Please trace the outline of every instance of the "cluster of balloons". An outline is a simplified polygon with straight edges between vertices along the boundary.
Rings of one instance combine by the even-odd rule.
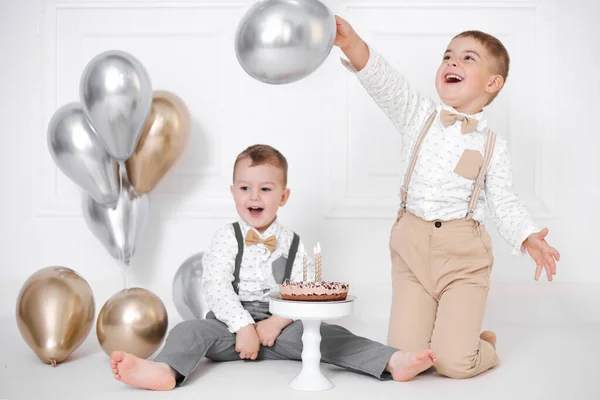
[[[63,105],[53,115],[48,125],[47,135],[49,151],[58,168],[82,190],[82,209],[84,218],[91,231],[113,257],[129,266],[149,216],[150,204],[148,194],[168,172],[182,154],[190,137],[191,123],[189,111],[181,99],[174,94],[163,90],[153,91],[148,74],[140,61],[130,54],[119,50],[110,50],[97,55],[85,67],[80,80],[80,101]],[[83,277],[67,267],[46,267],[31,275],[23,285],[17,300],[16,319],[23,339],[42,361],[54,365],[64,361],[89,336],[95,316],[95,304],[91,287]],[[154,293],[142,288],[125,288],[112,296],[102,307],[96,321],[96,332],[99,344],[107,355],[119,349],[145,359],[154,353],[163,342],[168,326],[168,316],[164,304]]]
[[[49,151],[60,170],[82,189],[82,209],[84,218],[91,231],[113,257],[129,265],[137,244],[147,222],[150,210],[150,201],[147,195],[156,185],[181,155],[189,138],[191,125],[189,111],[180,98],[167,91],[153,91],[147,71],[135,57],[123,51],[111,50],[102,53],[93,58],[84,69],[80,82],[80,101],[67,104],[56,110],[49,123],[47,134]]]
[[[18,328],[26,343],[44,363],[54,366],[66,360],[72,352],[78,348],[89,335],[95,318],[95,303],[92,289],[86,280],[72,269],[60,266],[42,268],[30,276],[23,285],[17,298],[16,316]],[[111,297],[100,310],[96,323],[97,338],[104,352],[109,356],[112,351],[121,350],[145,359],[153,354],[163,342],[168,326],[168,315],[163,302],[152,292],[138,287],[120,291]]]

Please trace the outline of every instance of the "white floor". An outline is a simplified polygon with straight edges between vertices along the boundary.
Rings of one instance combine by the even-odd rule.
[[[600,399],[600,343],[600,286],[596,285],[541,284],[496,285],[490,295],[485,326],[496,331],[499,339],[498,349],[501,360],[500,366],[480,376],[466,380],[452,380],[429,372],[408,383],[385,382],[325,365],[322,370],[335,383],[335,389],[317,393],[298,392],[288,388],[287,384],[300,369],[298,362],[276,361],[219,363],[203,362],[184,386],[168,393],[156,393],[129,388],[111,377],[107,357],[100,348],[93,333],[68,361],[54,368],[40,362],[22,340],[11,315],[0,316],[0,399],[100,398],[123,399],[187,399],[224,398],[264,399],[275,398],[304,399],[344,398],[393,399],[501,399],[505,400],[562,399]],[[352,319],[347,325],[356,333],[378,340],[385,340],[386,321],[365,324]]]

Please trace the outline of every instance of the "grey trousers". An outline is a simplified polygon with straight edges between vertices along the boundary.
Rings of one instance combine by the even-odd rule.
[[[153,361],[165,363],[178,372],[177,385],[183,384],[204,356],[213,361],[240,361],[239,354],[235,349],[237,337],[228,330],[225,324],[215,318],[211,311],[204,320],[187,320],[175,326],[169,333],[164,347]],[[398,350],[366,338],[360,337],[340,326],[321,323],[321,361],[359,373],[371,375],[381,380],[389,380],[392,376],[384,370],[390,358]],[[257,360],[301,360],[303,327],[301,321],[295,321],[284,329],[271,347],[261,346]],[[254,302],[242,302],[243,307],[249,311],[256,322],[263,320],[271,316],[268,303]]]

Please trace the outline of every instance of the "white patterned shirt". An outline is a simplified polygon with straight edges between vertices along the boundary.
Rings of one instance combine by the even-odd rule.
[[[249,312],[243,308],[241,301],[253,301],[268,302],[270,294],[280,291],[273,275],[273,262],[284,256],[287,259],[293,238],[293,231],[282,226],[277,218],[260,237],[265,239],[272,235],[276,236],[277,242],[275,250],[271,252],[261,243],[244,247],[239,276],[239,295],[235,293],[233,286],[234,277],[235,261],[238,250],[238,244],[232,224],[227,225],[216,232],[209,247],[203,257],[203,265],[202,286],[208,306],[218,319],[227,325],[230,332],[234,333],[246,326],[255,322]],[[303,245],[300,240],[289,281],[303,281]],[[257,231],[240,219],[239,222],[243,239],[250,228]],[[286,265],[279,260],[276,265],[279,267]]]
[[[438,114],[422,144],[411,180],[408,187],[407,210],[426,221],[460,219],[466,216],[468,203],[473,190],[474,180],[465,178],[454,171],[465,150],[477,150],[484,156],[488,126],[483,111],[471,116],[479,121],[475,131],[467,134],[461,133],[461,121],[444,128],[438,115],[442,108],[458,114],[455,109],[442,103],[438,104],[418,91],[393,67],[379,54],[370,47],[370,57],[366,65],[361,71],[357,71],[348,60],[342,60],[343,65],[354,73],[372,98],[387,115],[401,134],[400,158],[405,170],[420,131],[429,115],[436,109]],[[532,233],[539,231],[514,190],[507,141],[497,134],[495,148],[486,177],[484,189],[480,193],[473,218],[483,224],[486,201],[501,236],[513,246],[513,255],[523,254],[522,242]]]

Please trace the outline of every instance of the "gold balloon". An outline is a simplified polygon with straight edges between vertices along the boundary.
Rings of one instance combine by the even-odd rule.
[[[92,290],[86,280],[74,271],[66,267],[56,266],[41,269],[29,277],[23,285],[17,298],[16,316],[18,328],[23,338],[27,344],[43,362],[53,366],[64,361],[73,351],[79,347],[89,334],[93,324],[95,313],[95,304]]]
[[[151,191],[173,165],[183,152],[190,136],[191,122],[188,109],[181,99],[172,93],[165,91],[154,91],[151,110],[134,152],[126,162],[127,173],[130,181],[137,193],[146,193]]]
[[[113,351],[121,350],[141,358],[146,358],[153,354],[161,345],[165,336],[168,325],[168,317],[166,309],[160,298],[148,290],[140,288],[129,288],[121,291],[112,296],[103,306],[98,315],[96,330],[99,343],[106,354],[110,356]]]

